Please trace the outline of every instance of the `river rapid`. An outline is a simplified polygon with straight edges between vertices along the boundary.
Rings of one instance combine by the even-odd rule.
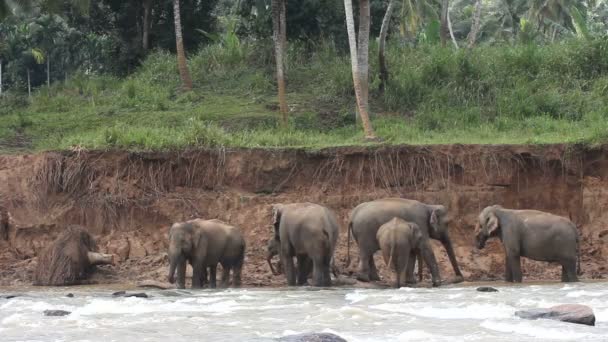
[[[272,341],[279,337],[302,332],[333,332],[352,342],[359,341],[608,341],[608,283],[584,283],[568,284],[553,284],[516,286],[501,284],[493,284],[500,292],[476,292],[475,286],[457,285],[435,289],[421,288],[381,289],[244,289],[219,291],[207,290],[159,290],[145,291],[151,298],[124,298],[111,296],[117,288],[101,287],[43,288],[12,289],[0,288],[0,295],[19,293],[18,297],[0,300],[0,340],[4,342],[13,341],[164,341]],[[596,327],[545,320],[528,321],[513,316],[516,310],[552,306],[564,303],[586,304],[593,308],[596,318]],[[71,311],[70,315],[62,317],[45,317],[43,310],[56,309]],[[70,292],[74,297],[65,297]]]

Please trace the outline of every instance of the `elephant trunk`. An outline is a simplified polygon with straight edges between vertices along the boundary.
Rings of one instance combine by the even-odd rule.
[[[169,254],[170,265],[168,277],[168,282],[172,284],[176,283],[175,282],[175,274],[177,266],[180,261],[178,256],[177,256],[172,253]]]
[[[447,253],[451,264],[455,273],[456,277],[460,278],[462,280],[463,276],[458,266],[458,265],[453,247],[451,240],[447,234],[446,233],[441,241],[441,242],[446,250]]]
[[[479,223],[475,225],[476,239],[476,245],[477,249],[483,249],[485,246],[488,237],[483,231]]]
[[[87,252],[87,257],[90,265],[99,265],[110,264],[114,264],[114,255],[110,254],[106,254],[94,252]]]
[[[268,253],[267,257],[267,261],[273,275],[279,275],[279,272],[276,271],[272,264],[273,253]]]

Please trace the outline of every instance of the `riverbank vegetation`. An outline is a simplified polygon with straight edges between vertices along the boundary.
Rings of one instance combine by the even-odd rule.
[[[190,12],[181,14],[188,55],[187,65],[194,89],[184,91],[170,35],[155,30],[147,49],[119,45],[125,38],[93,35],[85,29],[93,19],[93,14],[78,14],[84,23],[74,24],[60,15],[41,12],[5,18],[0,26],[3,39],[4,90],[0,98],[0,149],[4,151],[111,148],[159,150],[195,147],[322,147],[379,143],[365,140],[358,120],[352,68],[342,8],[321,2],[336,13],[325,13],[326,23],[298,17],[293,13],[287,16],[289,38],[284,57],[288,125],[281,125],[280,105],[276,95],[276,43],[272,39],[271,17],[254,16],[226,0],[205,11],[209,26],[198,30]],[[514,23],[494,27],[497,8],[484,8],[479,36],[468,49],[476,2],[461,1],[450,5],[455,45],[441,46],[440,21],[420,13],[418,27],[408,26],[414,18],[400,7],[395,12],[386,49],[388,80],[381,82],[377,40],[369,40],[369,109],[375,134],[388,144],[484,143],[603,143],[608,139],[608,41],[604,19],[594,20],[606,10],[596,3],[577,21],[570,10],[569,22],[547,27],[530,24],[532,7],[526,7]],[[372,0],[372,21],[381,21],[386,3]],[[54,36],[40,26],[41,18],[59,23]],[[162,9],[159,2],[151,13],[170,13],[170,1]],[[45,62],[51,57],[52,66],[50,76]],[[137,60],[122,49],[137,51]],[[372,25],[372,38],[381,30]],[[50,36],[56,38],[53,44],[43,42]],[[125,34],[119,26],[110,32]],[[27,82],[34,89],[28,97]],[[196,6],[183,0],[184,6]]]

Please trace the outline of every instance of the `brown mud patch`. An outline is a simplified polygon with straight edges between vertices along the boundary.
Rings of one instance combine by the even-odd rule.
[[[485,281],[503,279],[503,253],[499,242],[492,240],[482,252],[474,249],[474,224],[479,211],[487,205],[498,204],[511,208],[533,208],[572,218],[582,233],[582,279],[605,278],[608,246],[608,146],[594,148],[566,145],[520,146],[439,145],[435,146],[415,146],[335,148],[312,152],[303,150],[221,149],[155,153],[112,151],[49,152],[40,154],[0,156],[0,211],[11,213],[7,232],[8,239],[4,241],[0,221],[0,285],[30,284],[39,252],[69,224],[84,225],[96,238],[101,252],[118,254],[120,264],[101,267],[93,280],[102,283],[127,283],[145,279],[164,280],[167,272],[166,236],[170,223],[196,217],[220,219],[240,227],[245,233],[248,245],[243,280],[245,286],[281,286],[285,284],[284,276],[273,277],[264,260],[266,241],[271,235],[270,203],[309,201],[327,205],[338,213],[342,226],[336,260],[340,267],[346,262],[346,228],[348,213],[359,203],[378,198],[394,196],[447,205],[451,218],[450,231],[459,263],[467,281]],[[524,280],[559,279],[560,266],[523,260]],[[433,247],[441,266],[441,278],[451,278],[453,274],[444,249],[437,243]],[[383,277],[390,277],[378,255],[377,263]],[[344,275],[355,270],[356,262],[348,269],[341,268]]]

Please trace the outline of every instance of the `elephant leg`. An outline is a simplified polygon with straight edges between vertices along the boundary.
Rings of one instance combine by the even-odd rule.
[[[201,281],[202,283],[202,271],[204,267],[201,262],[196,262],[192,263],[192,265],[193,270],[192,277],[192,288],[195,289],[200,289],[202,286]]]
[[[232,286],[237,288],[241,286],[241,278],[242,266],[242,262],[238,262],[237,264],[232,267]]]
[[[370,280],[370,262],[369,264],[370,255],[367,251],[362,248],[360,248],[359,253],[359,271],[357,275],[357,280],[365,282],[369,282]]]
[[[217,265],[214,265],[209,267],[209,287],[212,288],[216,288],[217,284],[216,283],[216,277]]]
[[[405,272],[405,284],[416,284],[416,279],[414,274],[416,258],[412,257],[413,258],[408,258],[408,261],[406,265]],[[419,269],[423,269],[420,266]]]
[[[231,267],[227,264],[222,264],[222,272],[221,285],[219,285],[223,288],[227,288],[229,286],[230,276]]]
[[[313,258],[313,282],[314,286],[320,286],[318,287],[327,286],[331,286],[330,265],[331,263],[330,258],[318,257]]]
[[[201,287],[204,287],[207,282],[208,284],[208,280],[207,267],[202,266],[201,277]]]
[[[396,276],[395,285],[396,288],[401,288],[406,283],[402,280],[405,280],[405,275],[407,268],[410,259],[415,259],[415,255],[411,255],[407,252],[403,253],[403,251],[397,251],[397,255],[400,257],[393,261],[395,265],[394,264]]]
[[[301,286],[302,285],[306,285],[308,276],[310,274],[312,261],[310,259],[307,255],[298,255],[297,258],[297,284]]]
[[[505,255],[505,281],[508,282],[513,282],[513,275],[510,260],[508,255]]]
[[[374,259],[373,254],[369,257],[369,276],[370,280],[375,281],[379,281],[380,279],[379,274],[378,276],[378,271],[376,267]]]
[[[511,271],[512,281],[513,282],[521,283],[522,281],[521,262],[520,257],[521,256],[518,255],[514,256],[509,256],[508,258]]]
[[[181,260],[177,266],[177,288],[180,289],[185,289],[185,283],[186,267],[187,263],[185,259],[182,262]]]
[[[572,260],[567,260],[562,263],[562,282],[576,282],[578,281],[577,272],[576,273],[577,267],[577,263],[576,259]]]

